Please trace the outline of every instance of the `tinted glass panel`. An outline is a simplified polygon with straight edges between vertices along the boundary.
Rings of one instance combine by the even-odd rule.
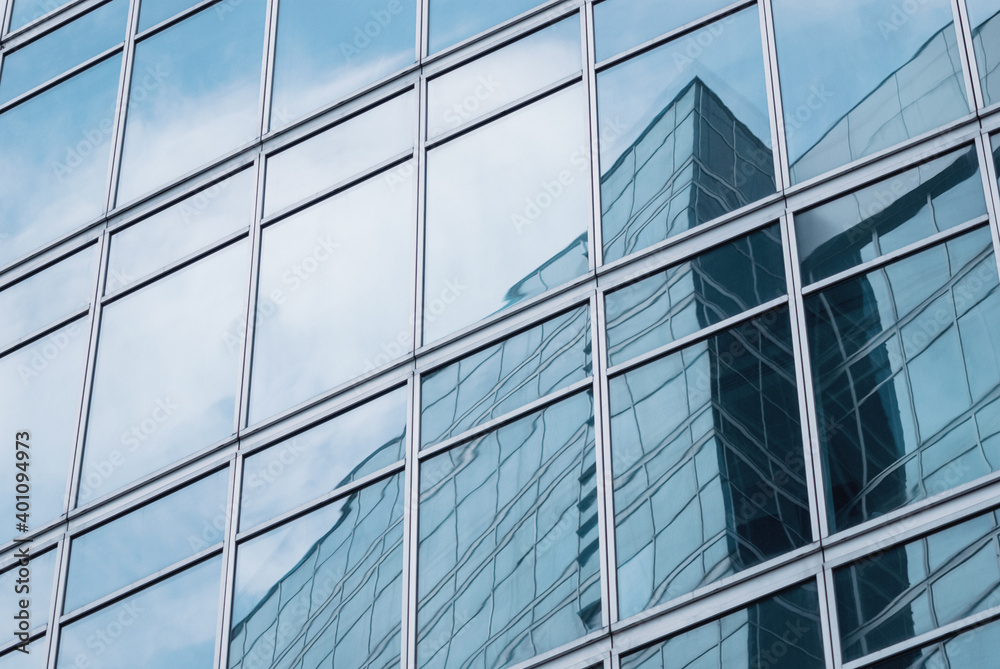
[[[10,29],[14,30],[25,25],[30,22],[68,3],[70,0],[14,0]]]
[[[731,0],[687,0],[667,2],[660,0],[608,0],[594,5],[596,57],[599,62],[635,46],[646,42],[662,34],[683,26],[709,14],[732,4]]]
[[[184,10],[198,4],[199,0],[142,0],[140,6],[140,15],[138,27],[140,31],[144,30],[174,16]]]
[[[995,662],[1000,649],[1000,622],[994,621],[988,624],[973,628],[969,631],[942,641],[869,666],[870,669],[948,669],[988,667]]]
[[[403,459],[405,450],[407,395],[404,387],[389,394],[365,404],[247,458],[244,463],[240,518],[241,530],[252,527]]]
[[[473,666],[498,669],[558,647],[601,627],[597,496],[591,395],[583,393],[425,461],[421,466],[417,652],[417,666],[444,669]]]
[[[16,621],[0,631],[0,644],[4,645],[15,640],[14,632],[20,623],[14,617],[21,612],[19,602],[22,598],[29,601],[30,630],[36,630],[48,623],[56,571],[56,550],[50,550],[44,553],[36,554],[29,544],[27,545],[29,552],[27,583],[25,578],[20,572],[25,565],[18,564],[13,568],[0,574],[0,592],[4,593],[0,600],[0,615],[6,621]],[[29,655],[41,654],[42,640],[36,644],[28,644]],[[2,557],[4,562],[16,557],[17,552],[13,551]],[[14,588],[22,588],[20,593]],[[29,588],[25,593],[24,587]]]
[[[105,307],[103,313],[79,497],[81,504],[116,489],[232,434],[237,390],[243,349],[242,335],[245,324],[247,243],[240,242]]]
[[[1000,101],[1000,53],[994,48],[1000,38],[1000,2],[996,0],[966,0],[968,8],[970,24],[972,29],[974,48],[985,102],[987,106]]]
[[[610,262],[776,192],[758,12],[753,7],[600,73],[597,80],[600,141],[601,183],[605,262]]]
[[[783,295],[786,289],[780,231],[775,225],[712,250],[686,262],[617,290],[606,295],[609,359],[612,365],[624,362]]]
[[[424,342],[434,341],[508,306],[566,282],[588,271],[589,162],[587,156],[587,119],[582,87],[578,84],[428,152],[425,295],[424,300]]]
[[[836,285],[805,298],[821,444],[825,455],[830,522],[838,531],[1000,469],[1000,401],[995,399],[1000,377],[1000,294],[991,237],[988,229],[980,229],[952,241]]]
[[[502,2],[468,2],[468,0],[429,0],[429,52],[434,53],[457,43],[480,32],[516,16],[539,4],[539,0],[506,0]]]
[[[0,657],[0,669],[45,669],[47,660],[45,653],[47,638],[44,636],[36,640],[30,641],[27,647],[30,652],[26,655],[18,651],[13,651]]]
[[[773,5],[787,144],[793,182],[800,182],[923,133],[969,113],[951,4],[948,0],[923,0],[912,13],[880,0],[774,0]],[[865,48],[845,48],[845,44],[861,45]]]
[[[361,667],[383,669],[399,666],[402,599],[403,475],[398,475],[361,490],[342,500],[240,546],[237,555],[236,587],[230,643],[229,668],[236,669],[279,666],[312,669],[331,667]]]

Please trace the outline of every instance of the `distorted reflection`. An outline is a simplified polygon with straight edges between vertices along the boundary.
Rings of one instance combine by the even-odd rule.
[[[53,589],[56,573],[57,550],[50,550],[43,553],[31,553],[29,562],[30,572],[28,585],[30,589],[28,593],[30,622],[32,631],[48,624]],[[0,597],[0,616],[7,621],[14,620],[20,610],[18,593],[15,588],[25,585],[19,573],[19,562],[15,561],[15,567],[0,574],[0,592],[6,593],[4,597]],[[14,624],[0,631],[0,647],[15,640]],[[4,555],[4,561],[17,553]],[[29,645],[29,655],[36,651]],[[19,577],[23,582],[17,584]]]
[[[598,521],[592,397],[587,393],[570,398],[425,461],[421,466],[417,622],[417,666],[423,669],[453,669],[470,666],[501,669],[582,637],[601,626]]]
[[[241,545],[238,550],[229,658],[229,669],[352,667],[387,669],[399,666],[402,599],[404,477],[400,474],[368,486],[344,499]]]
[[[752,7],[598,74],[598,97],[604,261],[609,262],[694,227],[775,192],[774,169],[758,12]]]
[[[611,425],[620,613],[624,618],[806,544],[812,538],[788,309],[781,308],[611,380],[610,392]]]
[[[259,100],[266,0],[217,3],[137,44],[133,66],[117,203],[125,203],[187,173],[259,136]]]
[[[951,241],[838,284],[805,298],[821,446],[825,457],[829,513],[832,529],[844,529],[1000,469],[1000,294],[990,231],[983,227]]]
[[[947,0],[921,0],[918,11],[904,13],[899,7],[879,0],[774,0],[773,7],[787,146],[793,183],[798,183],[921,134],[969,113],[951,2]],[[844,48],[851,43],[865,48]],[[893,12],[904,15],[902,21]]]
[[[197,4],[201,0],[141,0],[138,30],[141,31],[158,24]]]
[[[689,0],[665,3],[660,0],[607,0],[594,5],[595,40],[596,58],[598,62],[688,24],[709,14],[733,4],[731,0]]]
[[[589,163],[587,118],[582,86],[577,84],[428,152],[427,184],[426,264],[424,298],[424,342],[434,341],[511,305],[565,283],[588,272]]]
[[[474,120],[560,80],[581,71],[581,35],[579,19],[574,15],[564,21],[528,36],[428,82],[428,108],[427,115],[428,137],[432,138]]]
[[[415,211],[412,162],[400,166],[266,228],[263,233],[250,399],[250,422],[259,421],[400,357],[412,349],[411,318]]]
[[[407,393],[403,387],[267,448],[245,459],[240,511],[240,528],[244,530],[287,512],[336,489],[402,460],[405,452],[407,417]]]
[[[463,0],[429,0],[429,52],[433,54],[516,16],[540,4],[542,0],[509,0],[486,3]]]
[[[975,218],[985,216],[987,212],[975,146],[946,155],[795,216],[796,235],[803,280],[807,283],[823,279]]]
[[[62,628],[56,669],[81,669],[85,667],[99,667],[103,669],[132,669],[139,666],[145,669],[211,669],[213,665],[222,560],[216,557],[142,590]],[[113,639],[109,631],[121,629],[120,633]]]
[[[9,30],[13,31],[55,10],[64,5],[68,4],[71,0],[14,0],[12,13]]]
[[[305,114],[337,100],[416,62],[416,0],[356,0],[352,2],[330,2],[326,0],[300,0],[279,5],[270,126],[272,130],[283,127]]]
[[[0,220],[3,224],[0,234],[0,266],[70,232],[105,211],[108,169],[121,58],[118,53],[60,84],[0,114]]]
[[[992,666],[1000,652],[1000,621],[995,621],[975,626],[961,634],[950,637],[936,643],[913,650],[887,660],[869,665],[867,669],[952,669],[960,667],[976,668]]]
[[[979,71],[981,86],[986,106],[1000,101],[1000,52],[994,46],[1000,42],[1000,0],[966,0],[972,32],[974,49]]]
[[[247,244],[243,240],[104,307],[84,452],[78,501],[81,505],[179,460],[233,433],[236,401],[243,348],[247,283]]]
[[[606,294],[608,355],[611,366],[622,363],[783,295],[786,291],[781,236],[777,224],[709,251],[686,262]]]
[[[421,396],[422,405],[421,436],[422,446],[426,447],[449,438],[543,397],[556,390],[588,377],[592,372],[589,309],[585,307],[557,317],[423,377]]]

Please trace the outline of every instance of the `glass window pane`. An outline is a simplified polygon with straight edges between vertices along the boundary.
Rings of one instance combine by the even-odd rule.
[[[588,271],[589,170],[587,117],[582,85],[575,85],[428,152],[425,292],[424,297],[424,342],[431,342],[504,308],[576,278]]]
[[[230,638],[229,668],[235,669],[278,666],[317,669],[324,667],[367,667],[371,669],[390,669],[399,666],[402,599],[402,563],[404,490],[402,473],[367,487],[339,502],[323,508],[240,546],[237,553],[236,582]]]
[[[672,30],[679,28],[718,10],[733,4],[732,0],[686,0],[667,2],[660,0],[609,0],[594,5],[596,59],[599,62],[646,42]]]
[[[625,618],[810,542],[811,532],[789,313],[784,307],[610,380],[610,399],[620,614]]]
[[[181,666],[187,669],[211,669],[213,665],[222,561],[218,556],[145,589],[62,628],[56,668],[97,667],[104,669],[174,669]],[[112,639],[112,632],[120,630],[119,634]]]
[[[807,211],[795,215],[796,234],[803,279],[807,283],[817,281],[899,249],[946,229],[987,214],[975,146],[949,154]]]
[[[1000,381],[1000,294],[990,231],[986,227],[806,297],[805,302],[822,450],[825,458],[829,512],[832,527],[841,530],[1000,469],[1000,402],[994,398]]]
[[[299,0],[279,5],[271,120],[271,129],[283,127],[301,116],[347,95],[414,63],[416,54],[416,0],[354,0],[350,2],[331,2],[327,0]]]
[[[13,9],[10,27],[11,32],[67,4],[71,0],[13,0]]]
[[[223,470],[74,539],[71,548],[67,589],[63,610],[69,612],[153,574],[223,540],[227,511],[227,494],[228,470]]]
[[[112,237],[105,293],[109,294],[195,252],[224,237],[241,229],[247,229],[253,219],[256,189],[254,169],[247,169],[152,216],[115,233]]]
[[[580,19],[574,16],[475,60],[428,82],[428,137],[433,138],[522,98],[551,84],[581,71]]]
[[[47,637],[44,636],[30,642],[28,646],[29,651],[28,655],[16,650],[0,656],[0,669],[45,669],[47,661],[47,657],[45,651],[47,641]]]
[[[119,53],[0,115],[0,218],[3,222],[3,231],[0,235],[0,265],[5,264],[69,232],[105,212],[107,180],[121,58]]]
[[[423,462],[421,467],[418,563],[417,666],[450,669],[473,666],[501,669],[574,640],[601,627],[598,521],[592,397],[587,393],[575,396]]]
[[[540,4],[540,0],[506,0],[502,2],[470,2],[466,0],[429,0],[429,52],[433,54],[518,15]]]
[[[232,434],[243,348],[247,283],[247,246],[244,240],[104,307],[84,453],[79,503],[86,503],[196,452]]]
[[[93,298],[98,264],[97,245],[93,245],[3,290],[0,294],[0,313],[3,317],[0,321],[0,347],[6,346],[51,324],[81,308],[89,305]]]
[[[413,119],[416,112],[414,93],[408,92],[289,148],[267,158],[264,213],[270,215],[356,175],[413,149],[414,144]]]
[[[777,224],[711,250],[686,262],[606,294],[607,335],[610,365],[620,364],[783,295],[786,290],[781,237]]]
[[[916,649],[884,661],[868,665],[868,669],[953,669],[964,668],[973,669],[990,666],[1000,653],[1000,621],[994,621],[970,629],[964,633],[950,637],[940,642]]]
[[[903,20],[893,17],[900,9],[881,0],[774,0],[773,6],[787,145],[793,182],[798,183],[921,134],[969,113],[951,4],[948,0],[922,0],[918,11],[905,15]],[[845,48],[846,44],[864,46],[860,48]]]
[[[249,415],[252,423],[282,411],[401,356],[412,349],[411,320],[415,208],[411,168],[375,177],[263,230]]]
[[[164,21],[197,4],[201,0],[142,0],[140,6],[140,12],[138,28],[140,32]]]
[[[22,610],[19,603],[21,599],[27,599],[30,619],[30,630],[34,631],[48,624],[54,583],[56,576],[56,550],[50,550],[43,553],[36,554],[30,544],[22,544],[17,551],[13,551],[0,558],[4,563],[11,558],[16,558],[22,547],[27,548],[29,556],[27,565],[16,563],[11,569],[0,574],[0,591],[3,595],[0,599],[0,615],[4,621],[16,621],[0,629],[0,646],[15,640],[15,631],[19,631],[19,621],[14,618]],[[36,644],[28,643],[29,656],[41,651],[42,641]],[[27,578],[20,570],[27,568]],[[24,642],[19,636],[16,640]]]
[[[984,99],[987,106],[1000,101],[1000,53],[994,47],[1000,39],[1000,0],[966,0],[973,37],[973,42]]]
[[[124,145],[117,203],[125,203],[185,174],[259,136],[261,58],[264,38],[265,0],[218,3],[136,45],[124,138]]]
[[[404,387],[355,408],[289,439],[280,442],[247,458],[244,464],[239,527],[244,530],[289,511],[349,483],[404,459],[407,421],[407,393]]]
[[[600,144],[602,211],[605,262],[611,262],[776,192],[759,20],[756,8],[750,8],[600,73],[597,80]]]
[[[82,16],[25,46],[5,55],[0,80],[0,103],[7,102],[124,41],[129,0],[114,0],[108,3]]]

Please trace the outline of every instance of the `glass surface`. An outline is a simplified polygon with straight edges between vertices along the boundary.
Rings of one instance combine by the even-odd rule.
[[[423,462],[420,473],[417,630],[417,667],[449,669],[463,667],[501,669],[579,638],[601,627],[598,521],[592,397],[584,392]]]
[[[781,237],[777,224],[711,250],[686,262],[606,294],[608,354],[611,366],[620,364],[783,295],[786,290]]]
[[[421,442],[424,448],[457,435],[471,428],[498,417],[592,375],[589,309],[584,307],[557,317],[495,345],[473,354],[423,377],[421,396],[422,405]]]
[[[0,669],[45,669],[47,661],[47,656],[45,655],[47,638],[44,636],[31,641],[28,646],[29,652],[27,655],[18,651],[13,651],[1,656],[0,657]]]
[[[597,74],[604,261],[611,262],[776,192],[759,18],[756,8],[750,8]]]
[[[250,398],[251,423],[268,417],[404,355],[412,349],[411,320],[415,210],[412,167],[394,181],[389,173],[376,177],[294,215],[263,231]]]
[[[10,25],[10,30],[13,31],[67,4],[71,0],[13,0],[13,10]]]
[[[793,183],[798,183],[931,130],[969,113],[951,4],[948,0],[921,0],[915,11],[905,11],[882,0],[774,0],[773,7],[787,144]],[[856,44],[863,48],[844,48]]]
[[[784,307],[610,380],[610,400],[620,615],[625,618],[808,543],[811,537],[806,477],[788,310]]]
[[[416,0],[354,0],[350,2],[323,0],[299,0],[279,5],[270,129],[281,128],[303,115],[354,92],[415,62],[416,50]]]
[[[805,297],[821,445],[825,459],[829,515],[832,528],[841,530],[1000,469],[1000,401],[995,400],[1000,379],[1000,293],[990,231],[984,227],[940,245]]]
[[[671,0],[667,2],[660,0],[609,0],[594,5],[596,60],[599,62],[699,19],[711,13],[733,4],[732,0]],[[697,45],[697,40],[690,40],[688,44]]]
[[[466,0],[429,0],[429,52],[432,54],[512,18],[540,4],[540,0],[506,0],[502,2],[470,2]]]
[[[223,470],[72,540],[67,588],[63,611],[69,612],[153,574],[223,540],[227,513],[228,470]]]
[[[254,170],[247,169],[117,233],[112,236],[105,293],[110,294],[241,229],[248,229],[254,214],[256,183]]]
[[[996,606],[1000,603],[1000,525],[997,521],[997,512],[992,512],[903,545],[876,553],[850,565],[833,571],[842,650],[845,661],[850,661]],[[990,666],[986,664],[965,666]]]
[[[434,341],[491,314],[588,272],[589,166],[587,117],[582,85],[577,84],[428,152],[424,303],[424,344]]]
[[[239,526],[244,530],[289,511],[349,483],[404,459],[407,421],[407,394],[405,388],[400,388],[246,458],[244,463]]]
[[[138,29],[140,32],[164,21],[197,4],[201,0],[141,0]]]
[[[56,667],[62,669],[97,667],[104,669],[177,669],[211,669],[213,665],[222,561],[219,556],[145,589],[62,628]]]
[[[3,290],[0,294],[0,313],[3,317],[0,321],[0,347],[6,346],[51,324],[81,308],[88,306],[93,297],[98,264],[97,245],[93,245]]]
[[[4,621],[15,621],[0,629],[0,646],[16,640],[14,634],[19,625],[14,616],[21,611],[20,600],[27,599],[31,626],[29,630],[37,630],[48,623],[56,571],[56,549],[36,554],[30,544],[23,544],[15,549],[26,546],[29,552],[27,580],[19,571],[25,566],[15,563],[15,567],[0,574],[0,591],[3,595],[0,599],[0,615]],[[4,562],[17,556],[17,549],[3,556]],[[33,643],[29,643],[29,655],[34,654],[36,647]]]
[[[0,115],[0,222],[0,265],[5,264],[69,232],[105,212],[107,180],[121,57],[119,53]]]
[[[259,103],[262,53],[264,38],[265,0],[242,0],[215,4],[136,45],[124,138],[124,144],[117,202],[125,203],[185,174],[259,136]]]
[[[32,450],[28,473],[31,478],[31,504],[29,526],[34,530],[63,514],[67,482],[74,449],[79,409],[87,360],[88,341],[90,332],[89,319],[83,317],[47,336],[0,359],[0,434],[14,435],[21,431],[28,431],[31,436],[29,443]],[[17,469],[12,455],[0,462],[0,485],[11,491],[15,491]],[[3,493],[0,497],[0,518],[15,518],[15,495]],[[0,533],[0,543],[15,537],[14,524],[12,520]]]
[[[803,281],[808,283],[820,280],[911,244],[944,230],[987,214],[975,146],[949,154],[807,211],[795,215],[796,234]]]
[[[1000,2],[996,0],[966,0],[973,39],[974,50],[978,66],[982,91],[987,106],[1000,101],[1000,54],[995,46],[1000,38]]]
[[[402,596],[404,477],[400,474],[365,488],[342,500],[241,545],[237,552],[236,582],[230,638],[229,669],[253,669],[259,667],[295,667],[299,669],[319,669],[323,667],[365,667],[371,669],[399,667]]]
[[[112,0],[33,42],[5,55],[0,80],[0,104],[5,103],[120,43],[124,40],[129,3],[125,0]]]
[[[267,158],[264,213],[270,215],[414,148],[413,118],[415,113],[415,95],[411,90],[290,148]],[[398,168],[383,178],[394,184],[406,184],[402,168]]]
[[[1000,621],[994,621],[975,627],[964,633],[874,664],[868,665],[869,669],[977,669],[990,666],[995,663],[1000,650]]]
[[[433,138],[522,98],[566,77],[581,71],[580,25],[577,16],[573,16],[557,24],[528,36],[428,82],[428,137]]]
[[[244,240],[105,307],[103,312],[78,502],[83,504],[196,452],[232,434],[245,328],[247,246]]]
[[[817,588],[812,581],[755,603],[746,608],[717,620],[698,626],[672,638],[621,658],[622,669],[822,669],[825,665]]]

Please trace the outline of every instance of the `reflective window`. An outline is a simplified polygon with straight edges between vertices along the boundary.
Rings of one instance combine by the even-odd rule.
[[[248,169],[112,235],[105,294],[111,293],[187,256],[224,237],[241,229],[247,229],[253,218],[256,186],[254,170]]]
[[[63,610],[70,612],[171,565],[204,549],[221,542],[224,536],[226,519],[228,470],[223,470],[74,539],[71,548],[67,590]]]
[[[611,365],[622,363],[783,295],[786,291],[781,236],[776,224],[709,251],[686,262],[606,294],[606,310],[609,359]]]
[[[948,0],[921,0],[918,11],[906,12],[881,0],[774,0],[773,6],[787,146],[793,183],[808,179],[921,134],[969,113],[951,4]],[[844,48],[861,44],[864,48]]]
[[[271,129],[283,127],[297,118],[362,88],[415,62],[416,52],[416,0],[355,0],[351,2],[331,2],[327,0],[300,0],[281,4],[279,8],[271,116]]]
[[[414,149],[414,132],[415,96],[412,91],[396,97],[290,148],[268,157],[264,209],[265,215],[270,215],[388,160]],[[408,183],[398,169],[385,178],[391,182]]]
[[[60,637],[56,668],[63,669],[98,667],[105,669],[172,669],[178,667],[189,669],[211,669],[213,665],[222,560],[216,557],[147,588],[64,627]]]
[[[750,8],[597,74],[600,147],[602,214],[605,262],[613,261],[776,192],[759,20],[756,8]]]
[[[185,10],[198,4],[199,0],[141,0],[138,29],[141,31],[156,25],[176,15]]]
[[[125,203],[187,173],[259,136],[259,103],[262,51],[264,39],[265,0],[242,0],[238,2],[220,2],[137,44],[135,50],[117,203]]]
[[[26,655],[21,652],[16,650],[0,656],[0,669],[45,669],[47,660],[45,653],[45,645],[48,639],[44,636],[30,642],[28,646],[30,652]]]
[[[558,81],[581,71],[580,20],[574,15],[557,24],[528,36],[437,78],[431,79],[428,84],[428,137],[432,138],[472,121]]]
[[[115,55],[0,115],[0,220],[4,221],[0,239],[0,266],[73,230],[103,213],[106,202],[106,185],[115,115],[116,96],[122,56]]]
[[[541,0],[506,0],[502,2],[468,2],[468,0],[429,0],[429,50],[432,54],[512,18],[540,4]]]
[[[984,99],[987,106],[1000,101],[1000,53],[994,48],[1000,38],[1000,2],[996,0],[966,0],[972,32],[975,52]]]
[[[757,602],[746,608],[716,620],[686,631],[668,640],[622,658],[622,669],[667,669],[675,667],[689,669],[820,669],[825,666],[817,589],[814,583],[808,583]]]
[[[582,85],[575,85],[428,152],[424,303],[424,342],[434,341],[515,303],[565,283],[588,272],[589,165],[587,117]]]
[[[13,0],[13,8],[10,26],[11,31],[15,30],[55,10],[64,5],[68,4],[70,0]]]
[[[732,0],[686,0],[665,3],[661,0],[609,0],[594,5],[596,56],[598,62],[646,42],[663,34],[686,25],[711,13],[733,4]]]
[[[92,245],[79,252],[3,290],[0,294],[0,313],[3,317],[0,321],[0,348],[31,334],[89,304],[93,298],[98,263],[97,246]]]
[[[946,155],[795,216],[796,234],[803,279],[807,283],[820,280],[911,244],[946,229],[987,214],[975,146]]]
[[[806,544],[811,538],[806,479],[788,310],[784,307],[610,380],[610,399],[620,614],[624,618]]]
[[[560,646],[601,627],[598,522],[592,398],[588,392],[573,397],[425,461],[421,466],[418,563],[417,666],[447,669],[472,666],[499,669]]]
[[[850,661],[982,611],[1000,605],[1000,525],[997,512],[993,512],[903,545],[876,553],[850,565],[833,571],[843,660]],[[993,663],[969,664],[965,661],[961,666],[984,667]]]
[[[233,433],[240,367],[242,359],[247,283],[247,242],[240,242],[104,307],[78,501],[81,505],[194,453]]]
[[[16,640],[13,632],[19,631],[19,621],[14,617],[21,612],[20,599],[28,599],[31,630],[36,630],[48,624],[54,583],[56,576],[56,549],[36,554],[29,544],[25,544],[28,548],[30,556],[27,566],[16,562],[12,568],[0,574],[0,591],[3,595],[0,599],[0,615],[5,622],[15,621],[0,629],[0,646]],[[4,563],[10,558],[18,557],[15,550],[2,557]],[[29,643],[29,655],[35,654],[35,644]],[[27,577],[20,572],[27,567]]]
[[[869,669],[947,669],[988,667],[995,662],[1000,650],[1000,621],[994,621],[973,628],[962,634],[949,637],[937,643],[912,650],[884,661],[869,665]]]
[[[24,93],[124,41],[129,0],[113,0],[108,3],[82,16],[25,46],[5,55],[0,80],[0,103],[6,102]]]
[[[400,474],[358,491],[342,501],[323,508],[240,546],[237,553],[236,582],[230,638],[229,668],[234,669],[281,666],[314,669],[325,667],[368,667],[372,669],[388,669],[399,666],[402,599],[404,477]]]
[[[327,493],[402,460],[405,453],[407,417],[407,395],[405,387],[362,405],[246,458],[244,465],[240,513],[240,528],[247,529],[296,508]]]
[[[983,228],[863,275],[842,282],[805,298],[821,444],[825,458],[830,526],[838,531],[1000,469],[1000,401],[995,399],[1000,380],[1000,293],[990,231]]]

